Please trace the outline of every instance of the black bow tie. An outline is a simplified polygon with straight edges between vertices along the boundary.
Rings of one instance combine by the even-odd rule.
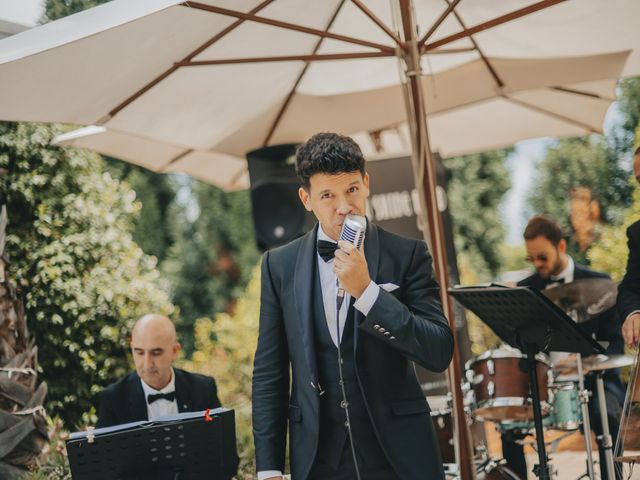
[[[329,241],[321,240],[317,240],[317,249],[318,253],[322,258],[326,262],[327,262],[334,258],[335,252],[338,247],[337,243]]]
[[[147,397],[147,401],[149,405],[150,405],[157,400],[164,399],[168,400],[169,401],[174,401],[176,396],[174,390],[173,392],[154,394],[149,394]]]
[[[565,278],[553,279],[550,278],[548,281],[548,284],[564,284],[565,282]]]

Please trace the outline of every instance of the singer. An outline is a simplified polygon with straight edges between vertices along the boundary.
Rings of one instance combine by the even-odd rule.
[[[452,358],[453,338],[441,306],[431,258],[424,242],[397,236],[368,222],[360,250],[343,239],[337,245],[347,214],[364,215],[370,182],[361,150],[351,138],[332,133],[319,133],[300,146],[296,155],[296,171],[301,183],[298,195],[307,210],[313,212],[319,224],[303,237],[263,255],[259,336],[253,371],[253,424],[258,480],[280,479],[284,470],[286,437],[289,426],[291,480],[403,480],[444,479],[444,472],[427,402],[419,385],[412,361],[436,372],[444,371]],[[344,302],[336,301],[340,290],[345,291]]]

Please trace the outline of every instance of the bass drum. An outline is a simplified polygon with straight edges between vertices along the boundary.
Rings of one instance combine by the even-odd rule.
[[[497,462],[492,460],[479,467],[477,473],[477,480],[522,480],[519,476],[507,467],[504,460]]]

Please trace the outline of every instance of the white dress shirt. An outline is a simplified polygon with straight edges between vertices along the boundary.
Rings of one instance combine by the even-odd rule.
[[[567,284],[573,282],[574,278],[575,264],[572,257],[568,256],[568,261],[567,265],[564,270],[557,275],[550,277],[550,282],[545,289],[551,288],[559,284],[558,280],[564,280],[564,283]]]
[[[351,295],[345,292],[344,300],[339,313],[338,327],[337,325],[336,314],[337,278],[333,270],[333,258],[326,263],[318,253],[317,256],[317,263],[322,292],[323,303],[328,330],[335,345],[339,346],[338,335],[338,328],[341,340],[351,298]],[[377,299],[381,288],[372,280],[361,296],[354,303],[354,307],[366,316]],[[271,477],[278,477],[282,476],[282,472],[278,471],[261,471],[257,473],[258,480],[264,480]],[[317,240],[322,240],[334,242],[323,230],[319,224],[318,229]]]
[[[147,408],[148,419],[151,420],[161,416],[175,414],[179,413],[177,399],[170,401],[166,399],[159,399],[150,404],[149,404],[147,399],[149,394],[170,393],[175,391],[175,374],[172,368],[171,370],[171,380],[163,389],[157,390],[153,388],[140,379]]]

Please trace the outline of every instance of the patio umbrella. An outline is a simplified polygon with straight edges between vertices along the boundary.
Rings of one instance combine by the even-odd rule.
[[[628,55],[621,76],[639,72],[640,58],[634,49],[640,42],[635,20],[640,16],[640,4],[634,0],[513,1],[509,2],[444,0],[329,0],[302,2],[295,0],[209,0],[196,2],[173,0],[118,0],[0,41],[0,118],[9,120],[51,121],[100,126],[124,139],[166,143],[178,149],[163,168],[200,152],[237,156],[258,146],[298,141],[308,136],[306,128],[340,130],[347,134],[384,128],[404,119],[408,120],[417,186],[421,192],[429,242],[438,279],[444,288],[448,283],[441,226],[435,199],[435,175],[426,121],[427,114],[448,111],[501,98],[532,111],[551,111],[558,121],[568,112],[553,112],[554,100],[531,106],[526,99],[511,99],[505,72],[493,66],[503,62],[554,58],[559,69],[568,58],[607,54]],[[614,79],[613,70],[601,77],[557,79],[555,84],[525,84],[537,72],[521,68],[522,96],[539,88],[564,92],[582,83]],[[450,372],[456,417],[464,418],[459,386],[460,366],[455,357]],[[462,478],[473,478],[466,428],[460,428]],[[598,87],[597,92],[576,90],[576,95],[598,101],[611,98]],[[476,121],[479,129],[491,123],[494,117],[481,115]],[[445,311],[453,323],[448,296],[443,293]]]
[[[503,88],[497,91],[481,61],[473,61],[438,74],[423,77],[423,84],[427,100],[427,116],[432,149],[445,157],[504,147],[523,139],[547,136],[579,136],[601,131],[604,116],[615,96],[615,88],[630,53],[616,53],[558,59],[491,59],[492,65],[503,81]],[[358,93],[318,96],[295,96],[289,115],[298,121],[281,122],[277,131],[282,140],[301,142],[317,131],[336,130],[349,133],[360,143],[367,159],[377,155],[367,131],[381,131],[385,154],[409,154],[410,145],[401,87],[397,85]],[[224,150],[180,145],[170,137],[162,139],[133,133],[103,126],[90,126],[61,135],[54,142],[58,144],[86,148],[160,172],[181,172],[228,190],[248,188],[248,178],[245,157],[247,145],[239,141]],[[461,95],[469,78],[474,78],[475,87]],[[351,112],[367,112],[364,120]]]

